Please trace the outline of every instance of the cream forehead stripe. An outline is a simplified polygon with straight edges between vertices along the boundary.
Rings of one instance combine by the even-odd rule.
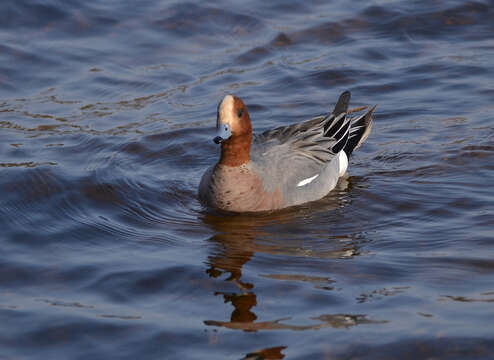
[[[219,110],[219,119],[221,123],[226,124],[230,124],[233,119],[234,107],[234,99],[232,95],[229,95],[225,96],[220,105]]]

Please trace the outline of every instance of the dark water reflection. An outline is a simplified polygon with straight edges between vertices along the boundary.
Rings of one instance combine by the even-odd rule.
[[[33,1],[3,1],[0,5],[0,322],[0,359],[132,359],[136,358],[353,359],[485,359],[493,357],[493,261],[494,97],[493,1],[371,2],[242,2],[185,3],[157,1],[139,3]],[[218,148],[211,142],[217,102],[229,91],[240,95],[248,106],[257,131],[301,120],[325,112],[345,88],[353,91],[352,107],[378,103],[373,133],[351,160],[348,179],[341,180],[337,189],[320,201],[275,213],[238,215],[210,212],[198,204],[196,190],[202,171],[217,159]]]
[[[208,257],[206,273],[212,278],[220,278],[235,285],[237,291],[216,291],[214,295],[223,297],[225,303],[230,303],[234,307],[229,322],[210,320],[205,320],[205,324],[211,326],[219,326],[247,331],[272,330],[288,329],[293,330],[314,330],[330,326],[336,328],[344,328],[361,324],[386,323],[386,321],[373,321],[366,319],[366,315],[336,314],[325,314],[310,319],[323,323],[312,325],[291,325],[287,323],[290,317],[267,321],[255,322],[259,318],[255,313],[257,299],[255,283],[242,281],[242,268],[254,256],[265,255],[291,265],[291,260],[301,257],[319,259],[348,259],[358,255],[362,234],[328,237],[321,234],[315,235],[309,246],[305,245],[308,235],[296,234],[296,229],[300,228],[302,222],[320,213],[325,215],[330,211],[334,211],[342,206],[342,195],[349,190],[349,180],[342,180],[332,194],[317,204],[316,209],[300,207],[268,214],[230,215],[217,216],[205,214],[203,221],[217,233],[208,240],[216,246],[210,248],[216,251]],[[334,290],[331,278],[298,274],[258,274],[262,278],[285,281],[308,282],[318,289],[327,290]],[[317,248],[309,248],[315,244]]]

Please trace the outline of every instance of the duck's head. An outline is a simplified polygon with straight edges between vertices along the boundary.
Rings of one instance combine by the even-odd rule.
[[[249,114],[247,108],[241,99],[233,95],[226,95],[218,106],[217,117],[216,135],[213,141],[217,144],[223,143],[231,139],[239,138],[245,136],[252,137],[252,129]]]

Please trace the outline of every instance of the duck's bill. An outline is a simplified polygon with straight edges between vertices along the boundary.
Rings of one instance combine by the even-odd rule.
[[[227,124],[220,124],[217,128],[216,136],[215,136],[213,140],[216,144],[220,144],[223,142],[227,140],[232,136],[230,128],[231,127]]]

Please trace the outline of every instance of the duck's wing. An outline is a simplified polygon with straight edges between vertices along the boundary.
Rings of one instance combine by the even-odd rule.
[[[254,136],[251,151],[251,158],[268,190],[282,187],[282,193],[291,193],[291,189],[303,186],[312,182],[316,186],[316,178],[324,174],[317,182],[324,181],[334,182],[339,176],[339,162],[334,163],[339,152],[343,150],[349,138],[351,121],[346,112],[350,93],[344,93],[340,98],[334,112],[325,116],[321,116],[296,124],[273,129]],[[327,170],[331,163],[332,174],[328,177]],[[324,188],[327,186],[323,183],[317,186]],[[339,114],[335,113],[342,110]]]
[[[344,148],[348,141],[350,134],[351,119],[347,115],[348,104],[350,97],[349,91],[342,93],[337,103],[333,112],[324,116],[320,116],[297,124],[275,128],[254,136],[253,141],[253,156],[268,156],[281,160],[285,157],[291,160],[298,159],[305,161],[317,163],[321,165],[327,163]]]
[[[252,156],[275,157],[280,160],[285,157],[292,160],[299,158],[302,160],[323,164],[329,162],[339,151],[343,149],[348,140],[350,124],[350,119],[345,116],[347,115],[343,113],[336,117],[333,114],[317,117],[301,123],[277,128],[255,135],[253,139],[253,151]]]
[[[373,119],[372,116],[375,109],[377,105],[375,105],[369,109],[368,107],[361,108],[361,110],[367,109],[364,113],[352,119],[350,128],[349,133],[349,137],[344,149],[347,156],[349,158],[353,151],[359,147],[367,138],[371,131]]]

